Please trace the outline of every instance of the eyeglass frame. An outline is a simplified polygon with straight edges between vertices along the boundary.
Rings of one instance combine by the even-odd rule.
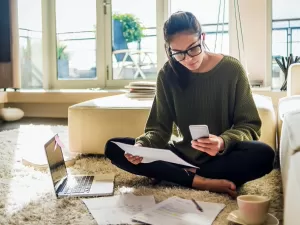
[[[174,58],[176,61],[180,62],[178,61],[181,61],[185,60],[187,54],[188,55],[191,57],[194,57],[200,55],[202,52],[203,51],[201,45],[201,41],[199,44],[191,47],[185,50],[176,52],[177,53],[171,53],[170,55],[170,57]],[[191,55],[187,52],[194,48],[197,48],[195,47],[200,47],[200,51],[201,50],[197,55]],[[178,60],[173,57],[177,54],[184,54],[184,56],[182,60]],[[170,47],[170,52],[171,52],[171,48]]]

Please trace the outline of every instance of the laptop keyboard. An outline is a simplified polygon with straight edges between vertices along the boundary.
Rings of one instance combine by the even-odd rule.
[[[65,194],[82,193],[89,193],[91,187],[93,182],[94,176],[75,176],[70,179],[72,179],[71,183],[69,179],[67,183],[66,181],[66,185],[63,189],[63,193]]]

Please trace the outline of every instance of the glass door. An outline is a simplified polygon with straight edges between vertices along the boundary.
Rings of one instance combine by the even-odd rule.
[[[103,12],[101,9],[103,8],[103,4],[102,0],[56,0],[55,3],[55,46],[55,60],[56,68],[55,77],[52,79],[54,87],[59,89],[68,88],[91,88],[100,87],[102,85],[100,74],[104,75],[105,68],[103,60],[100,60],[101,56],[97,52],[102,52],[104,39],[104,35],[99,36],[98,33],[103,33],[104,27],[100,25]]]
[[[146,1],[136,0],[112,0],[107,15],[107,28],[108,38],[107,46],[111,49],[107,49],[112,53],[107,57],[108,67],[110,71],[107,82],[109,86],[122,86],[122,84],[128,84],[128,82],[136,80],[156,80],[157,72],[157,0],[150,0]]]

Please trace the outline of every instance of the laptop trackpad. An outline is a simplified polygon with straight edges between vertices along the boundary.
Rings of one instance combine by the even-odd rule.
[[[114,182],[115,174],[96,174],[98,175],[94,175],[94,180],[92,184],[91,191],[90,189],[90,194],[96,193],[109,194],[113,193],[114,186]]]

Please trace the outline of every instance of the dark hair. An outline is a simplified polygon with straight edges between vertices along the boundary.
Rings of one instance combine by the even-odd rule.
[[[187,74],[189,70],[171,57],[171,53],[170,42],[175,34],[182,33],[184,32],[197,35],[200,37],[202,33],[202,29],[200,24],[196,17],[192,13],[188,12],[179,11],[172,14],[169,18],[164,24],[163,32],[164,31],[165,48],[169,61],[169,63],[173,71],[176,79],[170,79],[175,82],[182,90],[187,86],[189,81]]]

